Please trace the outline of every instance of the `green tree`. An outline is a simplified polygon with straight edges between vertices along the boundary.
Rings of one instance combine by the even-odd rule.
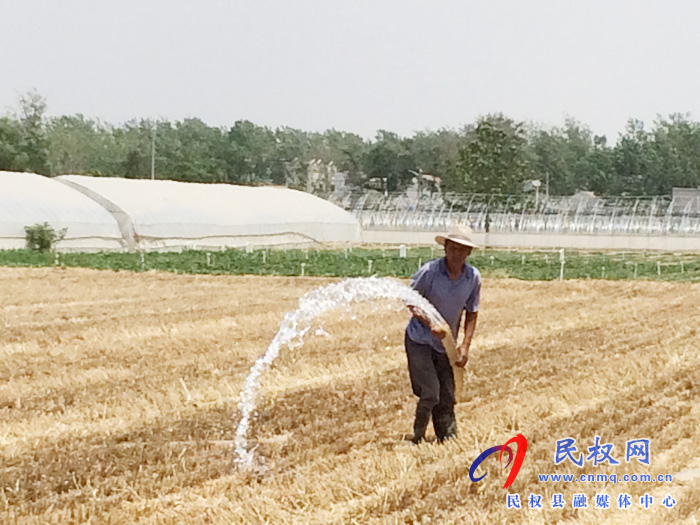
[[[416,168],[407,143],[396,134],[385,130],[379,130],[374,142],[369,146],[364,164],[364,170],[369,178],[378,178],[384,181],[385,190],[391,192],[405,188],[410,182],[413,177],[412,171]]]
[[[21,124],[17,121],[8,117],[2,117],[0,120],[0,170],[15,171],[24,171],[28,163],[28,156],[23,145],[24,136]]]
[[[466,138],[465,143],[460,149],[454,169],[456,177],[462,181],[467,192],[511,194],[521,192],[522,183],[531,176],[527,160],[526,149],[526,138],[523,125],[498,114],[483,117],[478,120],[473,135]]]
[[[309,133],[289,127],[282,127],[274,130],[274,148],[270,165],[271,173],[271,179],[274,183],[298,189],[305,189],[307,175],[306,170],[309,145]]]
[[[619,139],[613,152],[613,165],[616,177],[610,193],[617,195],[642,195],[647,194],[647,186],[646,181],[650,178],[650,174],[653,170],[652,161],[653,156],[650,141],[650,136],[645,130],[641,121],[631,119],[628,123],[625,133]]]
[[[329,130],[324,133],[326,143],[329,149],[329,156],[340,171],[348,173],[348,183],[359,187],[363,186],[366,181],[366,176],[363,169],[363,165],[368,149],[367,143],[359,135],[333,130]]]
[[[45,125],[44,118],[47,106],[44,98],[39,95],[36,91],[29,91],[20,98],[21,113],[20,114],[20,121],[23,133],[22,149],[26,156],[26,162],[25,169],[36,173],[47,174],[49,170],[48,167],[48,145],[45,134]]]
[[[677,114],[671,114],[668,119],[658,118],[651,133],[653,155],[649,163],[653,162],[653,168],[650,172],[645,182],[646,190],[649,194],[669,194],[673,187],[700,187],[700,124],[690,120],[689,115]]]
[[[98,123],[79,114],[74,116],[62,116],[50,120],[46,127],[46,137],[48,148],[48,161],[51,175],[64,174],[80,174],[99,173],[100,164],[107,154],[105,146],[105,136],[110,134],[109,129],[101,129]]]
[[[240,183],[250,183],[270,182],[272,178],[272,165],[275,155],[276,142],[274,134],[269,128],[258,126],[247,120],[235,122],[233,127],[229,131],[227,136],[226,165],[226,177],[229,182]]]
[[[458,160],[460,147],[464,142],[464,135],[470,131],[466,127],[462,132],[446,129],[441,129],[436,132],[428,131],[418,132],[406,140],[415,164],[415,171],[440,177],[442,181],[442,188],[449,191],[464,191],[463,182],[452,178],[453,173],[452,168]]]
[[[593,149],[593,135],[589,128],[572,119],[567,119],[564,130],[564,147],[565,161],[567,166],[566,175],[563,181],[562,189],[564,193],[571,194],[578,190],[583,190],[590,191],[591,187],[592,167],[589,162],[591,153]]]
[[[594,144],[592,151],[588,155],[590,169],[589,182],[589,189],[598,195],[607,196],[612,195],[615,184],[616,175],[613,166],[613,154],[612,149],[608,147],[606,136],[595,136],[593,140]]]
[[[569,195],[579,190],[593,191],[598,194],[608,194],[614,184],[614,171],[612,167],[612,153],[604,136],[595,136],[589,128],[572,119],[567,119],[564,127],[545,130],[534,130],[529,134],[528,147],[528,162],[532,169],[532,176],[540,180],[550,194]]]
[[[150,178],[151,166],[153,131],[156,122],[143,119],[139,121],[135,120],[129,121],[122,126],[114,130],[114,138],[117,144],[120,153],[119,158],[119,168],[121,172],[121,176],[128,178]]]
[[[156,172],[170,179],[183,181],[204,182],[224,182],[227,177],[225,156],[227,147],[227,139],[225,130],[208,126],[201,119],[191,118],[172,124],[168,122],[161,122],[157,124],[155,137],[156,147]]]

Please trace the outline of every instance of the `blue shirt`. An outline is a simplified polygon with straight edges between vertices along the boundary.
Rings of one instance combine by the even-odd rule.
[[[445,257],[426,262],[411,278],[411,287],[432,303],[448,324],[456,341],[460,325],[462,311],[477,312],[479,308],[481,279],[480,273],[477,269],[466,263],[461,274],[455,282],[450,278]],[[406,329],[407,336],[416,343],[428,345],[440,353],[445,351],[441,342],[433,335],[428,327],[416,318],[412,318]]]

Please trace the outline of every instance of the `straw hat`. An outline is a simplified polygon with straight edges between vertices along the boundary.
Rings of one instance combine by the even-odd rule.
[[[473,233],[471,227],[461,224],[455,224],[447,235],[437,235],[435,238],[436,242],[444,246],[446,239],[464,246],[477,248],[477,245],[472,241]]]

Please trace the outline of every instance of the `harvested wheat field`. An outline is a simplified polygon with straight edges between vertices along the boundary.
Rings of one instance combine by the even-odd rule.
[[[0,522],[5,523],[584,523],[695,523],[700,516],[700,356],[699,347],[700,285],[601,281],[527,282],[502,279],[485,279],[479,322],[467,372],[466,399],[457,406],[459,437],[449,443],[412,445],[401,438],[411,427],[414,407],[403,349],[403,328],[410,314],[398,303],[364,304],[322,316],[323,331],[312,329],[303,346],[284,351],[264,376],[259,410],[250,438],[265,466],[252,471],[236,470],[233,441],[239,416],[237,404],[246,373],[272,339],[285,313],[294,309],[300,296],[331,279],[176,275],[63,269],[0,269]],[[469,468],[480,453],[520,433],[527,438],[527,453],[517,479],[508,490],[496,454],[477,469],[487,477],[476,483],[469,480]],[[554,463],[556,440],[573,437],[580,453],[593,446],[597,435],[601,444],[611,443],[619,465]],[[671,482],[542,482],[537,475],[548,474],[673,475]],[[625,441],[650,438],[650,467],[625,458]],[[610,509],[595,508],[596,493],[610,496]],[[543,509],[528,508],[529,494],[542,495]],[[586,494],[587,508],[572,508],[575,494]],[[522,508],[507,508],[507,494],[519,495]],[[629,493],[632,507],[620,511],[617,497]],[[556,493],[564,495],[564,509],[551,508]],[[644,493],[654,498],[648,509],[639,502]]]

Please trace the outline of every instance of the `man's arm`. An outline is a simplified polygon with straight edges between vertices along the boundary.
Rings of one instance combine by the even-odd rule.
[[[415,274],[411,277],[411,288],[424,297],[430,288],[433,277],[431,270],[431,265],[429,262],[422,265]],[[435,326],[431,322],[425,311],[419,307],[411,305],[407,305],[412,315],[429,328],[435,337],[441,340],[446,336],[445,327]]]
[[[457,366],[464,367],[468,360],[468,355],[470,346],[475,330],[477,320],[478,312],[467,312],[465,317],[464,332],[464,337],[463,341],[458,348],[459,353],[459,357],[456,363]]]
[[[464,327],[464,338],[462,344],[458,347],[459,357],[456,363],[459,366],[464,367],[468,360],[468,354],[470,346],[475,330],[480,301],[481,281],[480,273],[475,268],[473,269],[476,280],[476,284],[465,304],[465,311],[466,313]]]

